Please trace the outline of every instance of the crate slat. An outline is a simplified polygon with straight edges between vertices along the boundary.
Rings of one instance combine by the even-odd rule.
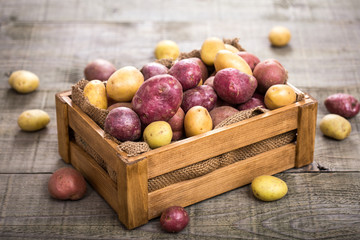
[[[64,97],[68,96],[69,92],[70,91],[66,91],[64,92],[60,92],[55,95],[56,111],[57,130],[58,136],[58,150],[59,154],[66,163],[70,163],[70,155],[69,144],[70,138],[69,133],[68,112],[68,105],[66,101],[64,101]]]
[[[159,216],[164,209],[172,205],[179,205],[184,207],[209,198],[236,188],[250,183],[257,176],[265,174],[272,175],[294,167],[295,165],[295,144],[289,144],[269,151],[216,170],[203,176],[190,180],[174,184],[156,191],[149,193],[149,219]]]

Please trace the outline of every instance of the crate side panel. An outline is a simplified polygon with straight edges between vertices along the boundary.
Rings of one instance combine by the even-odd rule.
[[[69,132],[68,108],[68,104],[64,101],[63,96],[64,98],[63,93],[59,93],[55,95],[56,111],[57,130],[58,138],[58,148],[59,154],[63,160],[67,163],[70,163],[70,158],[69,143],[70,139]]]
[[[149,219],[159,216],[164,209],[172,205],[179,205],[184,207],[209,198],[247,184],[248,184],[257,176],[265,174],[272,175],[294,167],[295,163],[295,144],[291,143],[282,147],[278,148],[272,150],[222,168],[201,177],[179,183],[174,184],[159,190],[149,193]]]
[[[116,212],[119,212],[119,206],[117,190],[116,185],[110,178],[106,172],[100,167],[92,157],[82,150],[83,149],[74,142],[72,140],[70,143],[71,156],[73,160],[71,163],[76,169],[78,169],[92,186],[106,201]]]
[[[291,107],[284,107],[284,109],[271,111],[241,122],[208,132],[199,137],[185,139],[181,141],[170,144],[171,146],[160,151],[154,150],[153,154],[148,154],[148,173],[150,178],[185,167],[192,164],[233,150],[295,129],[297,128],[297,121],[298,107],[293,106]]]

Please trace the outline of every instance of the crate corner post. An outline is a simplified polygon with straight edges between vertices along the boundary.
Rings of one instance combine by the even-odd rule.
[[[55,94],[56,114],[57,131],[58,137],[58,150],[59,154],[63,160],[67,163],[70,163],[70,143],[69,126],[68,109],[68,105],[66,101],[63,98],[67,96],[68,92],[67,90],[66,92],[62,92]]]

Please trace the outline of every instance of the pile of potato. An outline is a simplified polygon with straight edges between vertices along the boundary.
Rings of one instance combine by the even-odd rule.
[[[200,50],[200,58],[193,57],[185,59],[178,59],[179,51],[175,42],[168,40],[161,41],[155,48],[155,55],[157,59],[167,58],[174,61],[170,69],[155,60],[138,69],[132,66],[126,66],[116,70],[112,63],[102,59],[90,62],[84,69],[85,78],[90,81],[85,87],[84,92],[90,103],[99,108],[106,109],[110,111],[105,122],[104,130],[121,141],[130,141],[145,140],[152,149],[168,144],[172,141],[197,135],[211,130],[221,121],[239,111],[261,106],[271,109],[275,109],[296,102],[296,95],[293,89],[286,84],[287,78],[287,71],[276,59],[269,59],[262,61],[252,53],[239,50],[233,46],[225,43],[222,39],[211,37],[204,41]]]

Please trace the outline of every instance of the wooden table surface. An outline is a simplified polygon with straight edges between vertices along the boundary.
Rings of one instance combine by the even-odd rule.
[[[351,136],[341,142],[324,137],[318,127],[319,121],[327,112],[322,102],[328,95],[339,92],[349,93],[360,99],[360,1],[289,0],[238,1],[234,0],[218,1],[212,0],[172,1],[160,0],[152,1],[68,0],[64,1],[46,0],[0,0],[0,225],[0,239],[360,239],[360,115],[349,120],[352,126]],[[211,36],[226,38],[239,37],[242,46],[262,59],[276,58],[289,70],[289,82],[316,98],[319,102],[314,161],[311,165],[298,169],[292,169],[276,175],[288,183],[289,192],[282,200],[267,203],[256,200],[251,193],[248,185],[185,208],[191,219],[188,227],[178,234],[167,234],[160,229],[158,217],[147,224],[133,230],[126,230],[118,220],[117,215],[90,185],[86,197],[79,201],[58,201],[51,198],[47,191],[47,182],[53,171],[66,165],[58,154],[55,103],[54,93],[66,90],[83,77],[83,69],[88,61],[101,57],[111,61],[119,68],[130,64],[138,68],[154,59],[153,50],[158,41],[164,39],[175,40],[184,52],[199,48],[204,40]],[[50,113],[51,121],[47,128],[37,132],[31,133],[21,131],[16,122],[21,111],[38,107]],[[24,68],[37,74],[41,82],[37,91],[23,95],[11,90],[8,84],[8,73]],[[272,48],[267,39],[268,31],[275,25],[285,25],[292,31],[291,43],[283,48]]]

